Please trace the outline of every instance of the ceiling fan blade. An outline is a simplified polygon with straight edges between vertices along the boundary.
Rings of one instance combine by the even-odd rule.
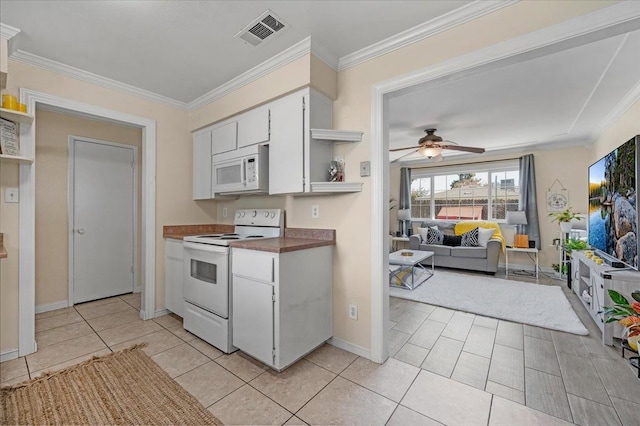
[[[485,153],[485,148],[470,147],[455,145],[442,145],[440,146],[444,149],[448,149],[462,151],[476,153]]]
[[[391,152],[394,152],[409,149],[416,149],[422,147],[419,145],[417,146],[408,147],[402,148],[398,148],[388,150]]]
[[[403,158],[415,153],[418,150],[414,150],[414,151],[404,154],[397,158],[391,161],[390,162],[390,163],[394,163],[397,162]]]

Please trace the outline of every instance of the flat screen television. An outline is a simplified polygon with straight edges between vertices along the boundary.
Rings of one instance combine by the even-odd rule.
[[[622,144],[589,167],[589,234],[588,241],[590,246],[606,260],[622,263],[631,268],[638,269],[638,254],[640,250],[640,241],[638,237],[639,221],[637,210],[639,200],[637,190],[640,186],[638,182],[640,173],[639,166],[640,134]]]

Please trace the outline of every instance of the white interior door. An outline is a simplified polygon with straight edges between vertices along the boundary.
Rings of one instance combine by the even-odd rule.
[[[72,280],[73,303],[80,303],[130,292],[134,290],[135,240],[135,177],[136,147],[75,138],[71,141],[72,155],[72,230],[72,266],[70,272]]]

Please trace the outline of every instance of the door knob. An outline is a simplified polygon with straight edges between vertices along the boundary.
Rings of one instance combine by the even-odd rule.
[[[77,229],[77,231],[79,234],[83,234],[85,233],[84,229],[80,228],[81,229]]]

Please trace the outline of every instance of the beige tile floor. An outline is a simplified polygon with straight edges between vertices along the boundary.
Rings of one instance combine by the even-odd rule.
[[[63,368],[93,356],[121,349],[136,343],[147,342],[146,352],[172,377],[226,424],[258,424],[475,425],[556,425],[574,423],[584,425],[638,425],[640,409],[640,381],[615,349],[601,346],[599,333],[575,296],[566,292],[574,308],[591,332],[591,336],[577,336],[489,318],[395,298],[390,301],[390,346],[392,358],[379,365],[330,345],[324,345],[282,373],[275,372],[239,352],[228,356],[182,329],[180,317],[168,315],[144,322],[138,318],[140,295],[133,294],[88,303],[37,315],[36,326],[37,353],[0,364],[0,384],[5,385],[36,377],[43,372]]]

